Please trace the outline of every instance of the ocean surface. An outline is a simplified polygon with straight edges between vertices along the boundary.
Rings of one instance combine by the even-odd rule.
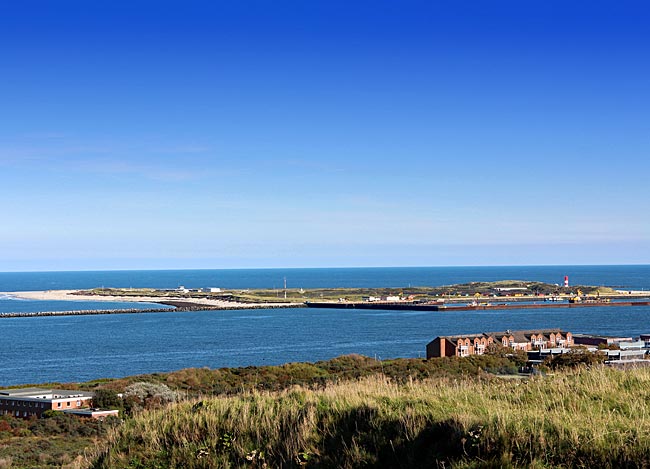
[[[515,280],[532,280],[553,283],[562,283],[565,275],[569,275],[571,284],[605,285],[633,289],[650,289],[650,265],[621,266],[535,266],[491,267],[432,267],[277,269],[188,270],[108,271],[0,273],[0,292],[64,289],[83,289],[101,287],[127,287],[175,288],[182,285],[188,288],[217,287],[232,289],[281,288],[285,277],[289,288],[354,287],[386,287],[435,286],[478,281]]]
[[[650,307],[610,307],[570,309],[435,312],[281,309],[239,311],[164,312],[160,313],[20,318],[0,318],[0,339],[4,360],[0,372],[0,386],[34,383],[83,381],[97,378],[170,371],[190,367],[224,367],[277,364],[295,361],[316,361],[352,353],[381,358],[424,356],[426,344],[438,335],[500,330],[559,327],[572,332],[633,336],[650,332]],[[567,274],[572,284],[606,285],[622,289],[650,291],[650,266],[533,266],[529,267],[480,267],[216,270],[91,272],[0,273],[0,291],[91,288],[100,286],[173,288],[182,285],[190,287],[255,288],[281,288],[285,276],[289,288],[442,285],[473,281],[511,279],[534,280],[560,284]],[[46,302],[14,299],[9,295],[0,295],[0,312],[96,309],[132,307],[130,303],[82,302]]]

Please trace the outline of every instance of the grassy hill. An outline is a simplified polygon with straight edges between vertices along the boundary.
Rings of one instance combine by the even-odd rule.
[[[212,369],[204,368],[97,381],[67,386],[95,390],[105,405],[123,409],[122,419],[99,423],[56,413],[44,420],[22,420],[0,415],[0,468],[46,467],[89,468],[245,468],[473,467],[650,467],[650,368],[615,370],[596,364],[598,358],[549,364],[548,375],[523,378],[515,373],[523,357],[496,353],[464,358],[376,360],[354,354],[316,363],[292,363],[279,366]],[[124,393],[124,400],[117,399],[116,392]]]
[[[401,382],[377,375],[312,389],[300,386],[280,391],[252,391],[233,396],[219,396],[179,403],[137,415],[111,433],[92,461],[92,468],[194,468],[313,467],[317,468],[396,467],[647,467],[650,463],[650,372],[647,368],[624,371],[596,367],[560,372],[554,375],[526,380],[443,377]]]

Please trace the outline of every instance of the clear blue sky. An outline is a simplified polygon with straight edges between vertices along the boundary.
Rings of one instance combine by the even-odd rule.
[[[650,15],[643,2],[565,1],[226,1],[19,1],[0,6],[0,271],[159,268],[650,263],[650,27]]]

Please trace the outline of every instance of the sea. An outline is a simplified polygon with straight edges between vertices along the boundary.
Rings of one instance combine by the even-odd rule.
[[[515,310],[444,312],[314,309],[310,308],[179,312],[172,310],[160,313],[0,318],[0,333],[3,363],[0,369],[0,386],[27,384],[80,382],[93,379],[169,371],[193,367],[239,367],[255,365],[277,365],[289,362],[313,362],[347,354],[360,354],[380,359],[403,357],[424,357],[427,343],[437,336],[510,329],[560,328],[576,333],[591,333],[633,337],[650,331],[650,307],[622,307],[611,306],[573,309]],[[650,265],[603,266],[529,266],[276,269],[43,272],[0,273],[0,312],[25,312],[106,309],[151,308],[152,304],[21,300],[10,293],[20,291],[113,287],[190,288],[213,287],[232,289],[283,288],[285,280],[288,288],[437,286],[476,281],[527,280],[561,284],[567,274],[571,284],[608,286],[623,290],[650,291]]]

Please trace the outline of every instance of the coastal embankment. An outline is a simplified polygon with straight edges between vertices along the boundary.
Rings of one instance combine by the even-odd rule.
[[[21,312],[14,312],[0,313],[0,318],[35,317],[60,316],[102,315],[113,314],[132,314],[148,313],[181,312],[203,311],[218,310],[263,309],[290,308],[297,306],[293,304],[257,305],[249,305],[244,309],[240,305],[226,306],[213,306],[197,304],[184,305],[179,302],[161,302],[160,305],[168,305],[174,307],[166,308],[155,308],[141,309],[137,308],[117,309],[76,310],[66,311]]]
[[[637,306],[650,306],[650,300],[648,301],[593,301],[581,303],[553,302],[527,304],[523,303],[509,304],[499,304],[495,303],[479,304],[453,304],[451,305],[441,304],[402,302],[305,302],[306,306],[312,308],[351,309],[378,310],[419,311],[436,311],[445,312],[479,310],[499,310],[522,309],[578,308],[608,306],[626,307]]]

